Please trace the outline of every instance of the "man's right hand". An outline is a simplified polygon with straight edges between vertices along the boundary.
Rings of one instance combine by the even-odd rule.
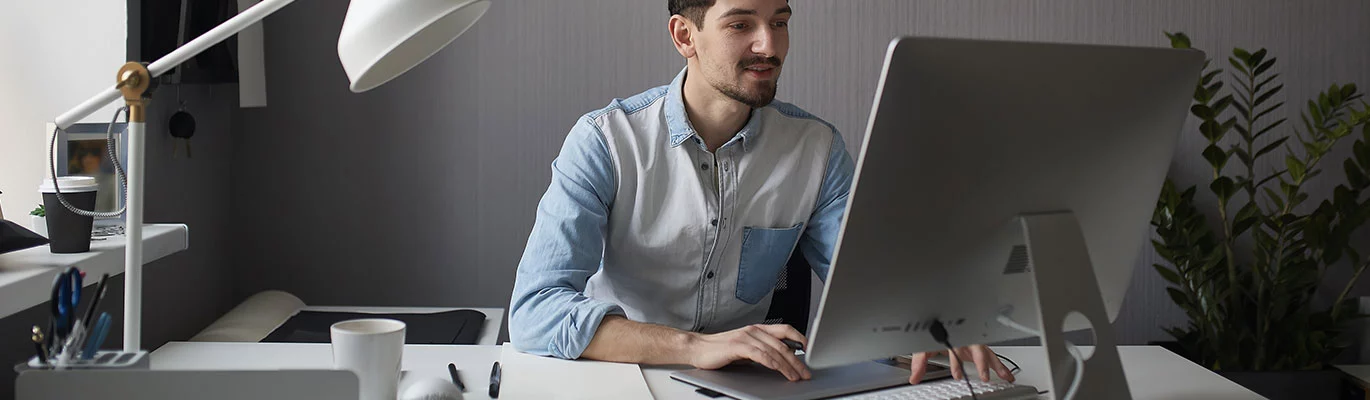
[[[689,344],[690,364],[701,369],[717,369],[739,360],[750,360],[781,373],[790,381],[794,381],[811,378],[811,374],[807,367],[781,339],[789,339],[803,344],[807,342],[805,337],[791,326],[784,324],[774,325],[752,325],[730,331],[714,334],[694,334]]]

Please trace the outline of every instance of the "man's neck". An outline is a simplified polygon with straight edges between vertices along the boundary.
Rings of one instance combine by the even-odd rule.
[[[751,108],[718,92],[702,78],[691,79],[687,73],[682,92],[687,117],[697,132],[703,139],[709,151],[713,152],[726,143],[745,125],[750,115]]]

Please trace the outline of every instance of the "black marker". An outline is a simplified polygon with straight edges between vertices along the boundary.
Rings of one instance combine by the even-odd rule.
[[[451,379],[454,384],[458,387],[460,391],[465,392],[466,388],[458,375],[458,371],[454,363],[449,363],[448,368]]]
[[[501,369],[499,361],[493,363],[490,379],[488,394],[490,398],[498,398],[499,396],[501,376]]]

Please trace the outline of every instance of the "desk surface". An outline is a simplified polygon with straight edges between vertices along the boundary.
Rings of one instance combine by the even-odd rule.
[[[329,344],[235,343],[205,343],[171,342],[151,354],[151,368],[164,370],[261,369],[331,368],[332,358]],[[1258,395],[1214,373],[1159,347],[1151,346],[1124,346],[1119,349],[1129,385],[1136,399],[1261,399]],[[420,375],[446,379],[446,363],[456,363],[464,382],[471,390],[466,393],[467,399],[487,399],[485,392],[479,389],[487,387],[491,364],[500,357],[500,346],[487,346],[406,345],[403,360],[403,369]],[[1023,369],[1018,378],[1020,382],[1042,388],[1048,387],[1042,364],[1044,356],[1039,347],[995,347],[996,351],[1015,360]],[[669,373],[682,368],[644,367],[644,377],[655,398],[659,400],[680,399],[707,399],[693,392],[693,387],[669,379]]]

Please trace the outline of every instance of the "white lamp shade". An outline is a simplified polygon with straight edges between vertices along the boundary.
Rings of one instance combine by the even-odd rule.
[[[463,33],[485,13],[490,5],[488,0],[351,0],[338,42],[338,54],[343,67],[351,83],[350,87],[353,92],[363,92],[379,86],[404,73],[433,55]]]

